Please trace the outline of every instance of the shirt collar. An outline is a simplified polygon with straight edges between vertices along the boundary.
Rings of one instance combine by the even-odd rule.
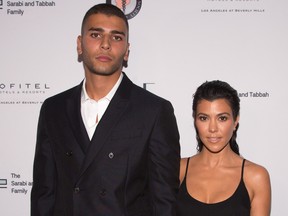
[[[107,95],[100,99],[100,100],[105,98],[106,99],[109,101],[111,101],[121,82],[123,78],[123,73],[121,73],[117,81],[113,87]],[[85,101],[92,100],[88,95],[85,87],[86,83],[86,77],[83,82],[81,96],[81,102],[84,103]]]

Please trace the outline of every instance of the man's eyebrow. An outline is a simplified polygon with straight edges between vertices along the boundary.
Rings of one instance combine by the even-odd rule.
[[[112,30],[111,33],[114,34],[119,34],[125,36],[127,35],[122,31],[114,30]]]
[[[104,29],[103,28],[99,28],[91,27],[91,28],[87,30],[89,31],[93,31],[104,32]]]
[[[91,31],[104,32],[104,29],[102,28],[92,27],[87,31]],[[125,36],[127,35],[122,31],[114,30],[113,30],[109,33],[115,34],[119,34]]]

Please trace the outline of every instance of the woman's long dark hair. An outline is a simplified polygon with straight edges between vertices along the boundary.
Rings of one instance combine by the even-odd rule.
[[[203,148],[203,144],[200,138],[199,139],[199,134],[197,128],[195,124],[195,119],[196,115],[197,107],[200,101],[204,99],[205,100],[212,101],[218,99],[225,99],[231,107],[234,121],[236,121],[237,117],[239,116],[240,108],[240,99],[239,99],[237,91],[233,88],[227,83],[223,81],[217,80],[213,80],[215,81],[208,81],[204,82],[201,86],[198,87],[194,95],[192,108],[193,112],[194,124],[196,132],[196,138],[198,143],[197,148],[197,152],[201,152]],[[231,138],[229,142],[232,150],[237,154],[239,155],[239,147],[236,141],[237,133],[237,131],[239,127],[239,123],[238,123],[235,130],[234,130]]]

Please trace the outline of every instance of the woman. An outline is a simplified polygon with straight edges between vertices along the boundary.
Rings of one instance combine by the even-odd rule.
[[[178,209],[177,216],[269,216],[271,204],[271,188],[269,174],[265,168],[250,161],[244,159],[240,156],[238,145],[236,141],[237,130],[239,126],[239,119],[240,101],[237,91],[225,82],[217,80],[203,83],[197,90],[194,96],[193,103],[193,114],[194,122],[198,144],[198,153],[190,158],[184,158],[181,160],[180,173],[180,186],[177,204]]]

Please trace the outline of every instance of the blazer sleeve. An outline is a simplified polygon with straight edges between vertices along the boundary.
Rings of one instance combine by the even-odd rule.
[[[151,135],[149,153],[149,182],[152,200],[153,216],[176,216],[175,208],[176,196],[178,191],[179,185],[180,150],[179,137],[179,133],[173,108],[170,102],[165,101],[160,108],[156,119],[154,128]]]
[[[46,104],[44,102],[41,109],[39,117],[37,133],[36,145],[34,162],[33,173],[33,185],[31,193],[31,216],[36,216],[53,215],[53,211],[55,199],[56,168],[51,148],[51,144],[49,140],[46,126],[45,111]]]

